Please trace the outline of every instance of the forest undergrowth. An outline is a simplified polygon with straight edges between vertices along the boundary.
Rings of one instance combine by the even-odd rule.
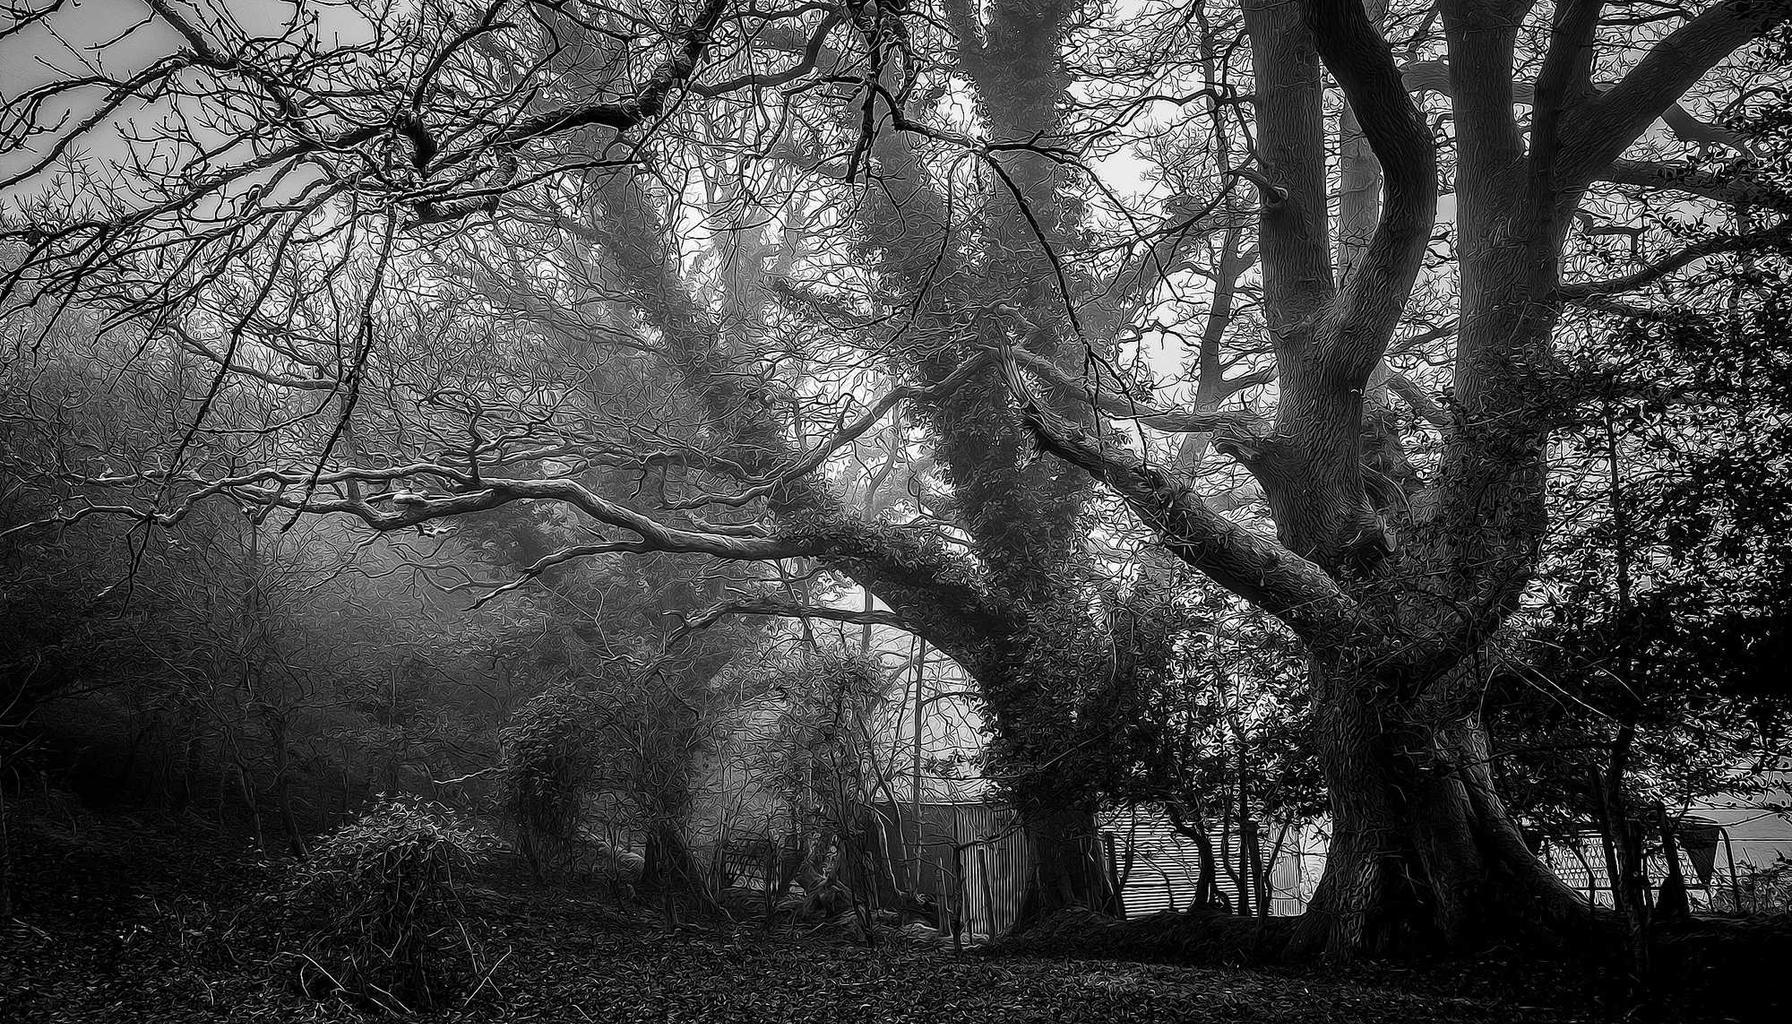
[[[1302,969],[1129,962],[1058,949],[1050,956],[942,948],[888,938],[870,949],[848,929],[806,925],[766,930],[759,921],[696,920],[673,935],[660,929],[658,910],[645,905],[619,907],[608,891],[543,887],[502,857],[463,889],[459,921],[473,952],[471,974],[429,1010],[404,1013],[363,1000],[305,994],[301,971],[274,934],[263,896],[289,868],[226,831],[36,800],[13,805],[17,918],[0,931],[0,1021],[689,1021],[748,1022],[869,1021],[960,1022],[1002,1021],[1549,1022],[1595,1019],[1594,1012],[1541,994],[1476,964]]]

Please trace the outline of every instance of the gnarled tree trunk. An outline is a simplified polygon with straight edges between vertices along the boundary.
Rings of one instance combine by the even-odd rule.
[[[1290,953],[1393,954],[1440,948],[1470,949],[1504,937],[1562,936],[1590,926],[1585,903],[1532,854],[1493,786],[1485,731],[1471,713],[1453,714],[1438,722],[1422,722],[1386,697],[1393,681],[1328,669],[1315,659],[1316,741],[1331,798],[1333,829],[1324,876],[1291,944]]]

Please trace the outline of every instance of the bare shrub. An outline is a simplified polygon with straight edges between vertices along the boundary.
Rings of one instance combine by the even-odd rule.
[[[385,797],[370,810],[319,840],[311,859],[298,864],[274,897],[282,913],[285,938],[293,943],[280,959],[296,963],[298,985],[317,999],[339,996],[400,1012],[434,1005],[479,972],[481,955],[467,923],[462,890],[472,870],[489,849],[490,840],[445,807],[413,796]]]

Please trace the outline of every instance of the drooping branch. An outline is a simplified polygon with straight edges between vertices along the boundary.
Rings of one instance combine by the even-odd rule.
[[[425,463],[365,470],[352,468],[318,472],[267,469],[237,477],[205,481],[186,475],[177,479],[196,486],[168,509],[157,511],[134,507],[89,505],[59,516],[13,528],[19,530],[67,525],[97,515],[120,515],[165,527],[177,524],[207,499],[227,496],[247,505],[282,509],[314,515],[349,515],[381,533],[417,528],[429,523],[494,510],[519,501],[548,501],[565,505],[600,523],[629,531],[637,541],[609,541],[583,547],[534,569],[534,575],[561,562],[611,551],[689,553],[731,560],[756,561],[814,555],[826,544],[814,532],[809,535],[703,531],[667,524],[596,494],[573,479],[509,479],[484,476],[476,480],[459,468]],[[404,487],[355,496],[364,483],[402,483],[425,477],[439,478],[455,489],[448,492],[419,491]],[[134,474],[81,481],[97,488],[175,482],[168,474]],[[344,495],[318,493],[317,486],[342,488]]]
[[[231,488],[231,493],[269,505],[314,514],[348,514],[379,531],[402,530],[433,521],[486,511],[522,500],[546,500],[564,504],[599,522],[630,531],[640,537],[639,547],[616,548],[605,544],[604,550],[629,550],[703,554],[734,560],[765,560],[816,554],[818,542],[814,538],[722,535],[689,530],[666,524],[598,495],[572,479],[504,479],[484,477],[482,487],[462,493],[432,494],[411,492],[370,496],[364,499],[291,495],[282,487],[250,486]]]
[[[891,611],[880,609],[858,609],[806,604],[786,598],[762,595],[754,597],[729,600],[712,605],[685,618],[673,637],[705,628],[727,617],[740,615],[797,618],[810,618],[861,625],[884,626],[905,630],[909,628],[906,620]]]

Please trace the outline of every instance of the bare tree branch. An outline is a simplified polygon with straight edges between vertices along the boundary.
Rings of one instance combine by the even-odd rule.
[[[1611,162],[1599,177],[1602,181],[1656,191],[1676,191],[1730,205],[1742,205],[1771,209],[1782,214],[1792,215],[1792,196],[1751,174],[1747,166],[1741,166],[1728,173],[1718,173],[1687,165],[1620,158]]]
[[[1151,528],[1166,548],[1222,585],[1278,617],[1303,638],[1315,642],[1335,642],[1351,634],[1357,615],[1355,603],[1320,566],[1293,553],[1274,541],[1258,536],[1215,512],[1187,485],[1175,482],[1137,457],[1115,449],[1044,409],[1033,397],[1015,360],[1003,360],[1004,376],[1040,446],[1106,483]]]
[[[1604,280],[1565,284],[1557,291],[1564,300],[1575,301],[1594,296],[1609,296],[1637,290],[1711,255],[1733,252],[1761,251],[1782,248],[1792,241],[1792,220],[1766,230],[1736,235],[1719,236],[1684,247],[1632,273]]]
[[[1671,109],[1680,96],[1723,59],[1792,16],[1792,0],[1723,0],[1687,22],[1654,46],[1618,83],[1564,115],[1561,129],[1563,170],[1572,181],[1595,181],[1616,158],[1637,139],[1650,123]]]

